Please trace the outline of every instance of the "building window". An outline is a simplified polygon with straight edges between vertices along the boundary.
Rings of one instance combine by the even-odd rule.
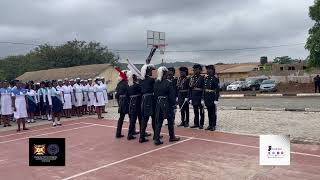
[[[291,66],[291,70],[295,70],[295,69],[294,65],[292,68]]]
[[[308,68],[305,66],[303,66],[303,70],[306,70]]]
[[[283,71],[285,69],[282,67],[280,67],[280,71]]]

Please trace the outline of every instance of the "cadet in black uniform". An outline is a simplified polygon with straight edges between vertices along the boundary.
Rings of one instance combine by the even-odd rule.
[[[168,123],[168,129],[170,138],[169,141],[171,142],[180,140],[180,138],[177,138],[174,133],[174,126],[172,116],[170,116],[170,109],[174,108],[176,103],[173,86],[171,82],[167,80],[167,76],[168,70],[166,67],[160,67],[158,70],[158,76],[156,81],[154,85],[154,93],[156,100],[156,107],[155,111],[156,126],[154,140],[154,144],[157,145],[163,144],[163,143],[160,139],[160,134],[164,118],[165,119],[167,119]]]
[[[202,66],[198,64],[196,64],[193,66],[194,74],[190,80],[191,96],[191,100],[194,110],[194,116],[195,114],[194,121],[194,125],[190,127],[192,128],[196,128],[203,129],[204,121],[204,101],[202,100],[204,84],[204,77],[201,75],[200,74],[202,70]],[[199,109],[200,111],[200,125],[199,122]]]
[[[205,78],[204,85],[204,98],[205,104],[207,108],[209,121],[209,126],[205,129],[208,130],[213,131],[215,130],[217,117],[216,112],[216,104],[218,103],[219,95],[219,80],[215,75],[215,69],[213,65],[209,65],[207,66],[206,67],[208,76]]]
[[[126,114],[127,114],[129,110],[128,103],[129,105],[128,94],[128,83],[127,79],[123,79],[122,77],[122,80],[117,84],[116,91],[116,100],[117,98],[119,109],[118,107],[118,112],[120,115],[117,126],[116,137],[117,138],[121,138],[125,136],[121,134],[123,122]]]
[[[189,127],[189,103],[190,89],[189,85],[190,81],[190,78],[186,76],[188,76],[188,68],[186,67],[180,67],[179,69],[180,73],[180,77],[178,78],[177,85],[178,99],[178,103],[180,107],[181,115],[181,124],[177,126],[180,126]]]
[[[133,73],[129,71],[127,74],[128,76],[128,82],[129,88],[128,86],[129,105],[129,115],[130,119],[129,124],[128,136],[127,139],[130,140],[135,139],[134,135],[136,134],[135,131],[135,125],[138,118],[141,114],[141,88],[139,84],[138,83],[138,79],[136,74],[131,74]],[[139,124],[141,127],[141,120],[139,117]]]
[[[177,101],[177,78],[175,76],[175,69],[174,67],[170,67],[169,69],[168,67],[168,75],[167,79],[172,83],[174,92],[174,96]],[[174,123],[175,125],[175,114],[176,108],[174,109],[170,109],[170,114],[172,117]]]
[[[152,127],[154,132],[155,130],[154,109],[155,108],[154,89],[154,84],[155,80],[151,77],[152,75],[152,71],[156,69],[155,68],[154,65],[150,64],[146,64],[142,67],[141,72],[141,80],[139,84],[140,84],[142,97],[141,108],[141,117],[142,115],[140,130],[140,137],[139,142],[141,143],[149,141],[144,137],[151,135],[146,133],[147,124],[150,117],[152,118]]]

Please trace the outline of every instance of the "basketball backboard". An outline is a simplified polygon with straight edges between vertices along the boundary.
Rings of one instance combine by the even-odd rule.
[[[166,44],[167,45],[165,41],[165,32],[161,32],[148,30],[147,33],[147,46],[148,48],[152,47],[151,48],[155,46],[158,46],[159,49],[161,54],[164,54],[165,48]]]

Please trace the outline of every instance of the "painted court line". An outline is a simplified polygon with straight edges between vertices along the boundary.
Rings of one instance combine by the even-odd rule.
[[[44,128],[33,130],[32,129],[27,131],[18,133],[14,133],[6,135],[0,136],[0,138],[12,136],[16,135],[25,134],[31,132],[35,132],[44,130],[56,128],[54,127],[50,127],[48,128]],[[83,124],[80,122],[78,123],[76,123],[64,125],[62,127],[70,126],[72,125]],[[32,126],[35,127],[37,126]]]
[[[177,135],[177,136],[187,138],[192,138],[194,140],[198,140],[210,142],[217,143],[218,143],[231,145],[244,147],[258,149],[260,148],[257,146],[252,146],[243,144],[228,142],[224,141],[220,141],[207,139],[200,138],[188,136]],[[296,152],[292,151],[291,154],[295,154],[299,155],[315,157],[320,158],[320,155],[306,153]],[[84,124],[88,124],[100,126],[105,127],[114,128],[118,128],[115,126],[111,126],[99,124],[92,123],[88,123],[82,122]],[[168,133],[160,133],[163,134],[168,135]],[[125,129],[129,129],[127,128],[122,128]]]
[[[190,139],[184,139],[186,140],[179,141],[173,144],[171,144],[155,149],[149,151],[136,155],[111,163],[86,171],[79,173],[69,177],[67,177],[61,180],[67,180],[75,178],[92,172],[97,171],[101,169],[109,167],[126,161],[140,157],[157,151],[171,147],[182,143],[188,141],[192,139],[193,138],[188,138]]]
[[[25,137],[24,138],[20,138],[6,141],[1,141],[0,144],[11,142],[13,142],[17,141],[31,138],[36,137],[47,135],[54,134],[62,132],[72,131],[73,130],[85,128],[95,126],[97,125],[92,125],[94,124],[86,126],[74,128],[64,130],[58,131],[47,133],[37,135]]]

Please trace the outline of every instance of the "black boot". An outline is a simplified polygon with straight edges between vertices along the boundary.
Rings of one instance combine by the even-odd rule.
[[[140,138],[139,140],[139,144],[140,143],[148,142],[149,140],[145,138]]]
[[[212,128],[213,127],[209,126],[204,130],[211,130]]]
[[[178,137],[173,137],[175,138],[171,138],[170,137],[169,142],[171,142],[179,141],[181,139]]]
[[[159,145],[163,144],[163,142],[159,140],[155,140],[154,143],[154,144],[158,146]]]
[[[182,122],[177,126],[180,127],[185,126],[185,124],[186,123]]]
[[[189,128],[199,128],[199,126],[198,125],[194,125]]]

